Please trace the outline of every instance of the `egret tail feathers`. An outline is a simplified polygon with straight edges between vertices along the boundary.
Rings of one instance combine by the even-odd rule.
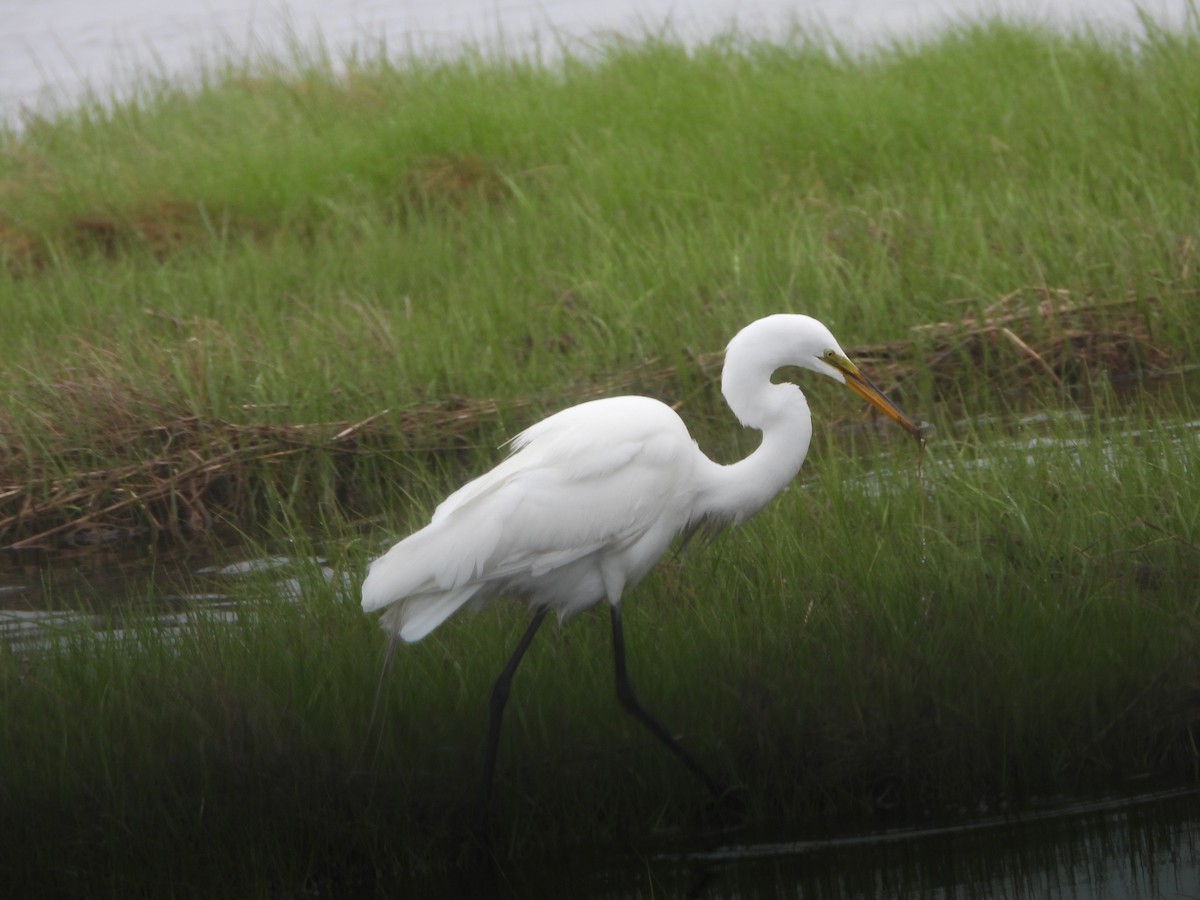
[[[484,585],[470,584],[456,590],[407,597],[388,608],[380,618],[380,624],[383,629],[408,643],[419,641],[429,634],[474,597]]]

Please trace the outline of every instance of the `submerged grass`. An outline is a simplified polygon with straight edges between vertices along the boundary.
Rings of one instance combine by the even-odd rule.
[[[643,697],[709,766],[745,788],[749,824],[792,831],[956,816],[1040,796],[1197,778],[1197,655],[1200,651],[1200,481],[1196,429],[1135,414],[1104,427],[1064,417],[1021,433],[966,423],[933,448],[920,478],[900,455],[857,457],[827,444],[815,471],[750,524],[662,564],[626,603],[631,673]],[[418,646],[402,648],[386,684],[378,733],[366,734],[383,638],[357,608],[356,586],[365,548],[350,535],[330,534],[332,577],[317,565],[314,546],[295,548],[299,594],[260,574],[240,583],[237,621],[201,613],[181,628],[136,618],[117,637],[77,635],[34,655],[4,652],[0,727],[6,762],[0,797],[9,814],[0,826],[8,883],[37,883],[66,895],[88,893],[96,872],[162,894],[203,894],[215,890],[381,889],[453,865],[470,845],[489,685],[526,622],[526,613],[504,605],[452,621]],[[647,842],[705,826],[707,800],[702,787],[618,708],[612,694],[607,621],[590,613],[535,642],[517,680],[499,764],[496,815],[498,850],[521,857],[589,855],[598,843]]]
[[[526,620],[505,606],[452,622],[400,656],[387,685],[380,735],[365,734],[383,639],[356,606],[360,568],[385,540],[419,524],[445,490],[496,459],[495,445],[548,410],[588,395],[634,390],[677,401],[704,448],[723,461],[746,451],[714,386],[721,345],[753,316],[787,309],[821,316],[904,404],[939,427],[918,477],[903,435],[845,426],[845,399],[809,382],[819,435],[799,484],[744,528],[664,562],[626,604],[631,673],[644,698],[712,769],[744,785],[752,826],[807,830],[848,822],[875,824],[1145,780],[1196,780],[1200,482],[1193,408],[1116,413],[1106,383],[1195,363],[1200,255],[1200,43],[1194,30],[1124,43],[988,23],[855,59],[801,40],[764,44],[731,37],[691,50],[666,40],[614,41],[587,59],[358,60],[339,75],[323,60],[213,70],[195,91],[158,86],[132,103],[71,109],[4,136],[0,161],[0,534],[6,546],[183,538],[224,521],[268,531],[299,567],[300,592],[258,575],[236,587],[237,619],[197,610],[182,628],[129,610],[118,634],[70,632],[38,654],[0,647],[0,877],[65,897],[135,885],[147,894],[262,896],[389,886],[455,865],[472,820],[488,688]],[[706,801],[696,783],[612,701],[607,622],[593,613],[534,644],[517,680],[499,763],[497,846],[520,857],[585,854],[604,844],[703,827]],[[1015,407],[1047,407],[1047,424],[1010,418]]]

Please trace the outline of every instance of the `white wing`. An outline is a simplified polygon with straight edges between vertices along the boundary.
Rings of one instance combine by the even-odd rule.
[[[466,602],[508,591],[557,608],[565,616],[606,597],[615,602],[624,587],[640,579],[689,520],[694,499],[690,476],[699,453],[678,416],[665,405],[643,397],[621,397],[581,404],[547,418],[512,440],[513,454],[494,469],[455,492],[437,508],[430,525],[399,543],[373,563],[363,587],[363,608],[368,611],[390,606],[383,623],[409,642],[421,639]]]

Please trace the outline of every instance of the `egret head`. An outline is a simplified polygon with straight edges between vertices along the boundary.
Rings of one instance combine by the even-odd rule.
[[[929,427],[926,423],[915,423],[892,402],[849,358],[836,339],[823,323],[808,316],[798,315],[789,317],[793,321],[800,353],[800,365],[843,384],[904,429],[922,444]]]
[[[929,426],[915,423],[906,415],[875,385],[853,363],[826,326],[810,316],[793,314],[776,314],[758,320],[743,328],[731,341],[727,349],[723,385],[725,396],[745,424],[754,424],[756,416],[742,414],[756,408],[757,386],[768,380],[777,369],[788,366],[801,367],[830,378],[846,386],[922,442]]]
[[[902,427],[919,442],[923,444],[930,427],[925,423],[915,423],[892,402],[848,357],[834,342],[819,354],[811,368],[840,382],[890,419]]]

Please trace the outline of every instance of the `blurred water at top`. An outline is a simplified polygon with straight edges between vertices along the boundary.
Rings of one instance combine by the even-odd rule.
[[[1139,8],[1159,25],[1176,28],[1187,19],[1189,0],[792,0],[394,0],[288,0],[279,3],[250,0],[107,0],[0,0],[0,118],[14,122],[21,113],[72,102],[89,85],[103,96],[124,91],[140,74],[185,79],[206,56],[241,59],[263,53],[280,54],[297,41],[304,47],[320,42],[337,61],[356,46],[372,53],[383,44],[395,55],[413,46],[426,53],[450,53],[468,43],[518,53],[542,52],[550,57],[561,44],[581,52],[597,36],[614,33],[633,35],[664,29],[684,41],[698,41],[736,26],[740,32],[763,37],[782,34],[793,23],[814,27],[849,47],[866,48],[898,38],[918,38],[956,21],[1000,15],[1068,27],[1084,26],[1107,31],[1140,32]]]

